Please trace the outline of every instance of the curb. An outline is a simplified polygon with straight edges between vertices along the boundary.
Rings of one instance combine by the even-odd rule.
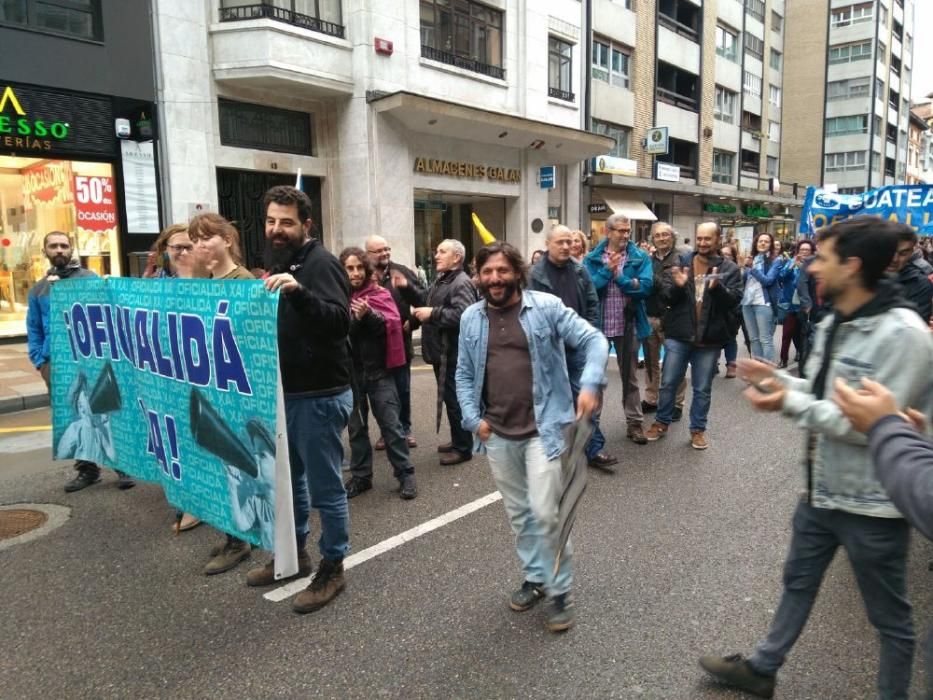
[[[39,393],[29,394],[0,398],[0,415],[5,414],[14,413],[25,410],[45,407],[50,405],[49,393],[43,392]]]

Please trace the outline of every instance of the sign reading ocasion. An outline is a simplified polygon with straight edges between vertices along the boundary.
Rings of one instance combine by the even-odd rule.
[[[161,484],[171,505],[200,518],[219,529],[275,553],[276,575],[285,576],[297,572],[296,550],[287,444],[277,349],[277,295],[266,291],[261,281],[159,280],[86,278],[53,285],[51,300],[53,455],[56,459],[84,459],[124,471],[137,478]]]
[[[801,216],[800,229],[802,233],[811,233],[823,227],[853,216],[872,215],[909,225],[922,234],[933,234],[933,185],[892,185],[866,191],[860,194],[840,194],[812,187],[808,187]]]

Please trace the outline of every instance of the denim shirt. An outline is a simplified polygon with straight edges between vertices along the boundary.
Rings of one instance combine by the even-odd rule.
[[[608,356],[608,344],[603,335],[569,308],[557,297],[547,293],[523,290],[519,321],[526,336],[531,357],[535,422],[548,459],[557,459],[565,449],[563,429],[575,420],[574,402],[568,377],[564,345],[579,350],[585,360],[581,381],[581,388],[594,392],[599,391],[605,383],[605,372]],[[456,372],[456,394],[463,414],[462,427],[475,435],[484,414],[482,399],[486,370],[489,325],[485,301],[470,306],[461,317],[458,360]],[[484,445],[475,437],[474,450],[480,452]]]

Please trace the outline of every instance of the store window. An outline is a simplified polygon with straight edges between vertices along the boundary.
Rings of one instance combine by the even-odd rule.
[[[0,336],[20,335],[24,333],[29,290],[48,271],[48,260],[43,256],[42,241],[47,232],[58,230],[68,233],[72,238],[76,257],[82,265],[100,275],[121,275],[119,247],[119,220],[113,170],[111,164],[76,161],[0,156]]]

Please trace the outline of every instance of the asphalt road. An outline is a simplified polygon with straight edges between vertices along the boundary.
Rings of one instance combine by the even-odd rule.
[[[779,595],[781,570],[799,481],[800,434],[784,418],[753,414],[742,401],[737,380],[715,379],[709,451],[692,451],[685,420],[659,443],[639,447],[626,440],[617,372],[613,370],[603,422],[610,449],[623,459],[617,476],[593,473],[574,532],[577,626],[560,637],[546,632],[542,607],[518,615],[507,608],[508,595],[522,581],[502,503],[494,503],[349,570],[347,591],[330,606],[307,617],[293,614],[288,601],[273,603],[245,585],[246,565],[212,579],[200,574],[208,551],[222,536],[204,526],[176,538],[171,535],[172,513],[157,487],[148,483],[120,493],[110,471],[102,483],[73,495],[62,492],[71,465],[50,460],[48,431],[8,432],[12,428],[48,424],[48,409],[0,417],[0,504],[27,502],[62,504],[72,509],[66,524],[37,540],[0,551],[0,698],[226,698],[304,697],[327,698],[737,698],[705,678],[695,661],[701,653],[748,652],[766,630]],[[827,575],[811,620],[778,679],[777,698],[871,698],[878,655],[876,634],[868,622],[844,553],[840,553]],[[377,459],[375,489],[351,501],[353,549],[357,552],[495,491],[484,457],[449,469],[438,465],[435,447],[447,437],[432,435],[434,383],[432,373],[419,370],[414,378],[418,448],[413,451],[421,495],[411,503],[399,500],[383,453]],[[930,543],[914,537],[910,581],[917,627],[925,631],[933,609]],[[919,669],[913,685],[919,697]]]

